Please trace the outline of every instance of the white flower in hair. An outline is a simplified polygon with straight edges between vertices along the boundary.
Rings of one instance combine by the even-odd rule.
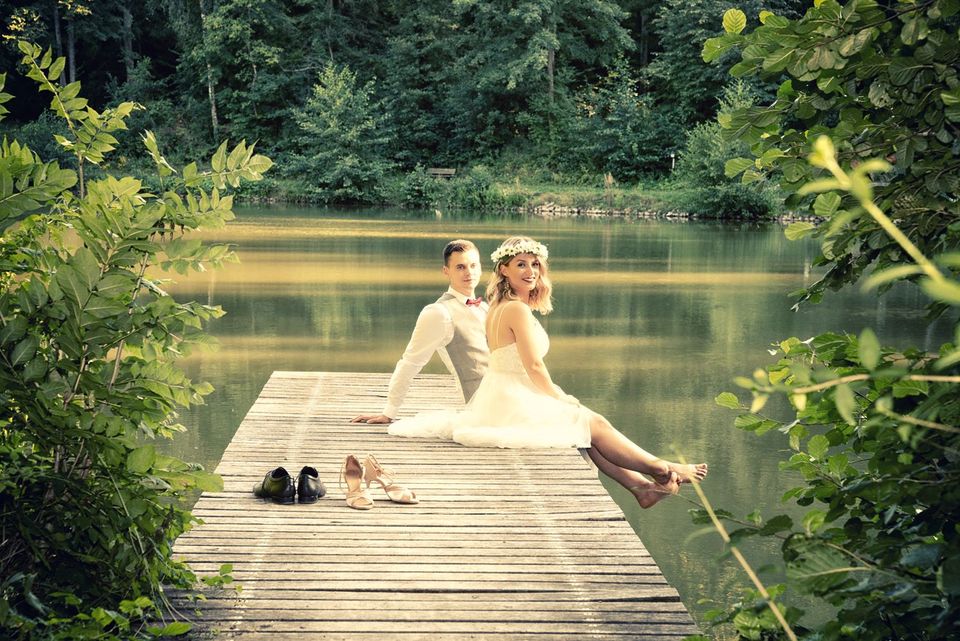
[[[546,246],[538,242],[531,240],[525,240],[516,244],[507,246],[501,246],[491,254],[492,261],[496,263],[505,258],[527,253],[536,255],[545,260],[548,259],[548,251]]]

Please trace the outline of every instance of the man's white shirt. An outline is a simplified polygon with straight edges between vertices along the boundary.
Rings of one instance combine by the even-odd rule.
[[[413,378],[428,363],[434,352],[438,352],[442,361],[448,370],[453,373],[454,369],[446,350],[454,335],[454,324],[450,312],[444,304],[436,302],[424,307],[419,316],[409,342],[391,377],[386,406],[382,413],[387,417],[395,418],[406,395]],[[465,305],[468,297],[450,287],[447,292]],[[484,321],[485,310],[480,306],[467,306],[480,320]]]

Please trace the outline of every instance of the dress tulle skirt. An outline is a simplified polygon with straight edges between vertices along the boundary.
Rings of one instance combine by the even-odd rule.
[[[446,410],[426,412],[395,422],[388,427],[389,434],[407,437],[431,437],[451,440],[472,447],[528,448],[551,448],[590,447],[590,421],[593,414],[589,409],[548,396],[535,387],[527,375],[521,372],[488,370],[476,393],[464,410]]]

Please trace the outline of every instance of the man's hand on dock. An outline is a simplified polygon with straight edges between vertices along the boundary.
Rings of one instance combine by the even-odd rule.
[[[377,415],[362,415],[354,417],[350,422],[355,423],[382,424],[388,424],[393,422],[393,419],[383,414]]]

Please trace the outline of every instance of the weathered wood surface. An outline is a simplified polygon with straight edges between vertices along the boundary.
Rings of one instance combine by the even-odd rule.
[[[199,637],[223,639],[392,639],[415,640],[514,639],[678,639],[697,632],[690,616],[588,464],[577,450],[509,450],[470,448],[435,440],[390,437],[383,425],[349,425],[350,417],[382,408],[389,376],[384,374],[275,372],[240,426],[216,471],[224,477],[224,491],[202,494],[193,511],[205,523],[178,539],[175,552],[201,574],[215,574],[222,563],[230,563],[242,591],[218,590],[196,604],[178,601],[183,611],[195,614]],[[373,454],[419,495],[419,505],[395,505],[374,488],[375,508],[364,512],[347,507],[337,481],[346,454]],[[279,505],[253,497],[252,488],[268,470],[281,465],[295,475],[304,464],[316,467],[329,492],[315,504]],[[422,375],[415,380],[404,406],[405,413],[460,405],[450,376]]]

